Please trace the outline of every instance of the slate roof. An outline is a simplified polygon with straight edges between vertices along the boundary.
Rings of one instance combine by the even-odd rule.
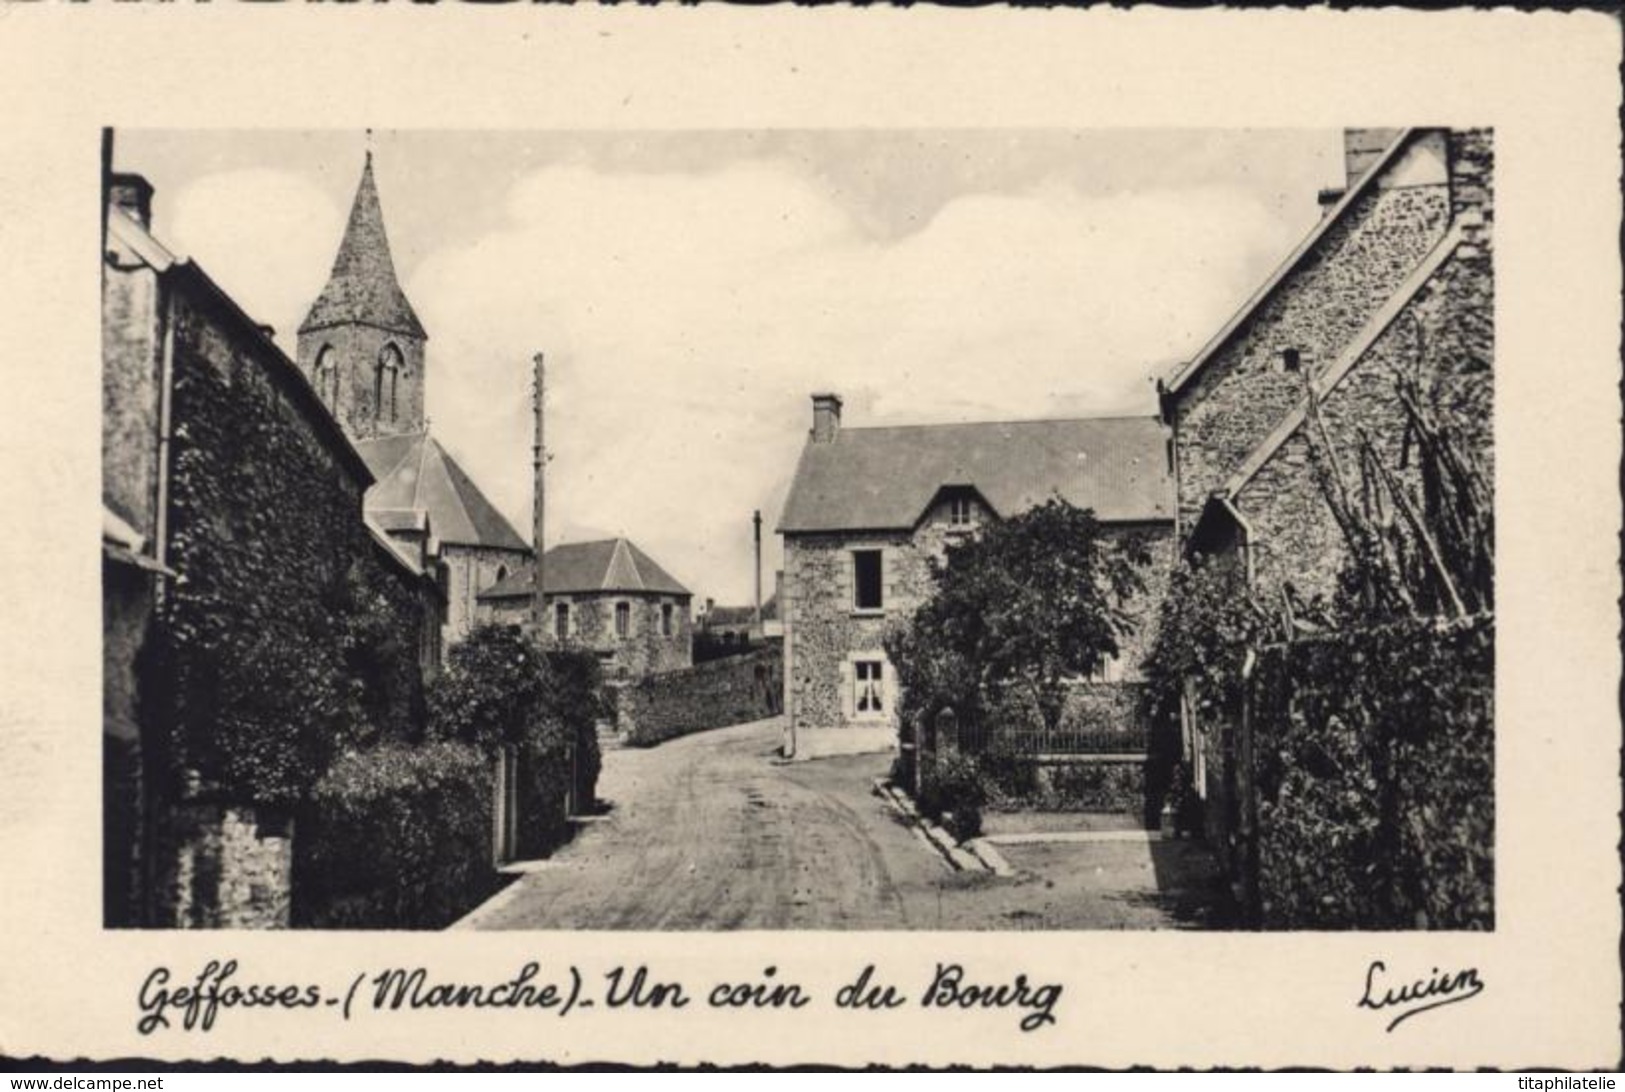
[[[1131,417],[840,429],[829,443],[806,443],[778,528],[781,533],[913,529],[944,486],[971,486],[1003,518],[1042,503],[1055,494],[1109,522],[1171,520],[1174,510],[1174,495],[1166,448],[1168,434],[1157,418]]]
[[[299,328],[300,333],[337,325],[364,324],[426,340],[426,333],[398,281],[384,225],[369,152],[353,203],[350,215],[329,279]]]
[[[692,593],[663,569],[642,550],[624,537],[590,542],[560,544],[546,551],[544,558],[544,592],[551,594],[573,594],[605,592],[650,593],[689,597]],[[533,573],[526,568],[513,573],[480,593],[477,598],[482,600],[527,597],[533,594]]]
[[[530,547],[460,466],[426,431],[358,440],[355,445],[377,481],[365,496],[367,512],[390,513],[379,520],[387,526],[398,525],[400,510],[421,510],[427,514],[428,525],[440,542],[528,551]]]

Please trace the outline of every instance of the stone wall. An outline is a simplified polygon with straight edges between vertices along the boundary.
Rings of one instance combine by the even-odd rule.
[[[441,543],[441,556],[447,570],[447,599],[444,631],[446,648],[463,639],[483,618],[487,612],[476,603],[478,594],[496,583],[501,577],[512,573],[529,564],[530,551],[449,543]],[[528,601],[523,606],[528,613]]]
[[[103,561],[103,886],[104,926],[112,928],[139,925],[142,919],[143,875],[148,852],[140,837],[146,818],[138,660],[152,615],[152,575],[131,565]]]
[[[1219,488],[1303,396],[1304,372],[1315,374],[1329,366],[1445,233],[1453,196],[1444,174],[1445,145],[1442,135],[1424,134],[1385,173],[1410,184],[1391,184],[1379,177],[1283,280],[1255,313],[1248,317],[1175,400],[1175,436],[1181,524],[1190,529],[1209,495]],[[1301,371],[1290,371],[1283,357],[1286,349],[1298,350]]]
[[[883,660],[882,639],[888,624],[912,611],[929,592],[929,575],[924,556],[905,534],[852,537],[840,534],[788,535],[785,539],[785,580],[786,708],[797,728],[859,727],[876,723],[875,719],[859,718],[851,708],[853,658],[865,657]],[[856,611],[853,606],[852,550],[877,549],[882,550],[883,610],[872,613]],[[889,664],[884,667],[884,714],[877,723],[895,726],[895,680]]]
[[[1420,484],[1415,457],[1406,458],[1406,417],[1395,390],[1399,375],[1418,376],[1423,391],[1449,410],[1463,440],[1481,456],[1488,470],[1493,467],[1493,301],[1487,152],[1464,134],[1462,142],[1477,153],[1468,162],[1474,169],[1472,210],[1485,221],[1429,279],[1322,405],[1322,414],[1351,487],[1357,482],[1356,456],[1362,428],[1388,467],[1419,496]],[[1235,502],[1253,526],[1254,576],[1261,591],[1270,597],[1288,580],[1306,597],[1331,594],[1347,555],[1346,544],[1317,483],[1305,428],[1301,426],[1238,495]]]
[[[127,267],[121,264],[105,266],[102,293],[103,396],[102,401],[102,497],[140,534],[149,540],[155,531],[162,344],[166,309],[159,276],[147,266]]]
[[[351,436],[361,438],[423,429],[425,378],[425,343],[401,334],[361,325],[344,325],[300,334],[298,347],[299,365],[329,410]],[[392,346],[400,352],[401,362],[396,378],[394,412],[392,416],[387,386],[381,411],[377,401],[377,364],[386,346]],[[332,373],[316,376],[316,363],[323,347],[331,350],[325,362],[337,368],[337,400],[335,405]]]
[[[699,731],[763,719],[780,712],[783,661],[776,649],[763,649],[745,655],[716,660],[677,671],[648,676],[619,687],[617,701],[617,727],[626,743],[645,746]]]
[[[285,928],[289,924],[292,882],[292,823],[278,814],[261,809],[210,804],[179,805],[169,811],[165,824],[165,843],[157,886],[158,926],[169,928]]]

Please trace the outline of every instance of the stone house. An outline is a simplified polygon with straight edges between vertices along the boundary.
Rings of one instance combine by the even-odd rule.
[[[692,593],[636,545],[623,538],[562,544],[545,551],[543,562],[545,611],[549,638],[561,644],[572,644],[595,651],[608,678],[633,678],[686,668],[693,664]],[[479,620],[530,626],[535,576],[527,564],[478,594]]]
[[[1394,386],[1397,375],[1416,376],[1428,394],[1458,409],[1474,446],[1490,456],[1493,339],[1491,134],[1487,130],[1381,129],[1345,133],[1346,189],[1322,195],[1329,207],[1318,224],[1238,313],[1160,389],[1162,418],[1173,431],[1180,537],[1187,550],[1236,558],[1267,600],[1289,588],[1303,602],[1331,593],[1344,560],[1345,544],[1315,479],[1305,424],[1311,384],[1335,446],[1352,456],[1363,428],[1389,467],[1405,468],[1406,420]]]
[[[1057,496],[1092,511],[1112,536],[1137,536],[1152,555],[1147,591],[1131,606],[1141,620],[1117,661],[1101,666],[1101,681],[1133,681],[1146,651],[1172,551],[1174,505],[1167,430],[1153,417],[1134,417],[843,429],[839,396],[813,395],[813,425],[791,485],[779,527],[784,543],[784,573],[779,595],[785,658],[785,703],[795,753],[890,748],[897,738],[895,675],[881,645],[887,626],[909,614],[930,592],[929,558],[943,556],[948,544],[987,522],[1017,513]]]
[[[298,363],[324,405],[353,441],[376,481],[364,500],[369,516],[412,553],[437,559],[445,568],[447,602],[442,644],[460,640],[476,622],[476,594],[528,563],[533,551],[456,460],[430,433],[424,414],[428,335],[398,281],[368,153],[328,281],[309,310],[298,331]]]
[[[344,663],[344,636],[331,625],[333,601],[353,585],[375,589],[386,603],[387,625],[418,640],[418,656],[400,658],[367,699],[382,717],[413,702],[436,655],[441,601],[437,574],[386,547],[364,523],[362,499],[374,476],[293,361],[199,266],[172,253],[151,233],[151,187],[137,175],[110,175],[102,260],[104,656],[104,911],[108,926],[257,927],[287,925],[291,874],[290,792],[273,777],[232,777],[232,762],[197,754],[224,725],[253,742],[235,756],[285,769],[299,765],[317,730],[257,692],[294,694],[303,677]]]
[[[1493,141],[1489,130],[1387,129],[1345,133],[1346,189],[1322,196],[1329,207],[1318,224],[1238,313],[1160,389],[1162,416],[1173,432],[1182,550],[1240,566],[1257,596],[1272,607],[1287,599],[1297,611],[1333,594],[1348,555],[1346,542],[1323,495],[1309,446],[1310,388],[1327,433],[1350,474],[1361,441],[1368,438],[1380,459],[1405,485],[1417,485],[1417,459],[1406,457],[1410,434],[1395,382],[1400,375],[1416,379],[1424,398],[1451,408],[1462,438],[1491,465],[1493,376]],[[1241,726],[1232,712],[1201,719],[1188,706],[1182,710],[1183,745],[1199,794],[1209,800],[1208,829],[1218,845],[1240,824],[1236,753]]]

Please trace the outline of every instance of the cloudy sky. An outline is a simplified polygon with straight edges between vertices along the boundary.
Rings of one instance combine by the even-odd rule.
[[[428,330],[428,404],[433,430],[528,539],[530,523],[530,356],[548,355],[549,543],[622,534],[636,541],[703,599],[746,604],[751,595],[750,513],[759,508],[771,533],[810,422],[809,393],[829,389],[844,396],[847,426],[1154,412],[1152,379],[1195,352],[1317,219],[1316,192],[1341,178],[1337,131],[778,131],[764,132],[377,132],[371,139],[379,191],[401,281]],[[157,235],[198,262],[293,353],[295,328],[327,277],[368,143],[360,132],[119,132],[114,163],[155,183]],[[770,591],[780,544],[768,537],[765,583]]]

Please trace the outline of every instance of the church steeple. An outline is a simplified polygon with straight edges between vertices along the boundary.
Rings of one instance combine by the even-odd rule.
[[[355,439],[423,430],[424,344],[428,337],[399,283],[387,237],[369,150],[329,278],[298,330],[300,363],[324,402],[350,435]]]

